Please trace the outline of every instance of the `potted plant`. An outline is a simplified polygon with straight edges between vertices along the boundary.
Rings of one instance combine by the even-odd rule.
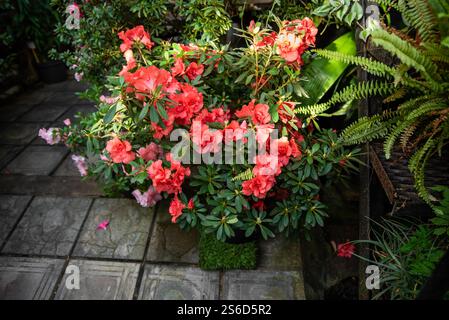
[[[109,77],[110,97],[100,97],[99,111],[61,129],[42,132],[50,140],[55,137],[63,140],[78,156],[77,161],[83,174],[95,176],[116,189],[132,193],[141,206],[151,206],[164,197],[170,199],[169,213],[173,222],[186,229],[199,227],[222,241],[233,238],[238,234],[250,237],[258,233],[265,239],[272,237],[278,232],[291,233],[300,230],[305,232],[316,226],[323,226],[326,215],[325,206],[320,200],[320,186],[355,168],[352,162],[358,150],[348,150],[339,145],[335,130],[319,128],[318,123],[297,117],[297,101],[304,97],[301,80],[302,65],[310,60],[306,50],[314,44],[317,31],[312,21],[305,18],[291,21],[278,22],[277,32],[253,21],[241,35],[248,41],[247,47],[234,50],[214,42],[191,44],[163,42],[157,46],[142,26],[122,31],[118,35],[122,42],[120,47],[126,62],[118,76]],[[101,159],[88,166],[84,159],[94,156]]]

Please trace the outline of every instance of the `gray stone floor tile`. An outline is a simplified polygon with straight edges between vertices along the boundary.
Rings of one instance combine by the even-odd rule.
[[[67,276],[74,273],[70,270],[65,275],[59,286],[55,299],[60,300],[129,300],[133,298],[135,288],[140,265],[136,263],[111,262],[87,260],[70,260],[68,266],[75,266],[79,268],[80,278],[79,289],[68,289],[66,282],[68,280]]]
[[[0,126],[0,144],[23,145],[27,144],[33,140],[38,134],[39,129],[46,127],[49,123],[12,123]]]
[[[168,211],[168,203],[164,201],[159,204],[156,222],[151,236],[150,245],[147,257],[147,261],[169,262],[198,263],[198,248],[199,236],[197,230],[194,230],[187,232],[180,229],[178,224],[173,224],[171,221],[171,217]]]
[[[71,154],[69,154],[66,158],[59,166],[54,173],[53,176],[71,176],[71,177],[75,176],[80,177],[80,173],[71,158]]]
[[[66,105],[58,107],[56,107],[51,104],[42,104],[33,107],[26,113],[20,117],[17,121],[32,122],[54,121],[70,108],[70,105]]]
[[[249,271],[228,271],[224,273],[223,284],[223,291],[221,295],[221,299],[226,300],[301,300],[305,299],[303,278],[301,272],[289,271],[270,271],[253,270]]]
[[[30,92],[26,92],[21,94],[16,98],[14,99],[14,103],[17,104],[36,105],[49,98],[53,93],[48,91],[44,91],[39,89],[37,89]]]
[[[82,233],[79,239],[74,252],[74,256],[91,257],[98,257],[122,259],[141,259],[143,258],[150,227],[153,216],[153,210],[149,208],[144,208],[138,205],[134,199],[96,199],[91,209],[86,223],[83,228]],[[106,230],[97,230],[97,226],[104,220],[109,220],[110,223]]]
[[[68,198],[46,197],[35,197],[26,212],[3,249],[2,253],[35,254],[58,256],[68,255],[73,245],[92,200],[88,198]]]
[[[11,122],[15,120],[19,117],[24,114],[28,111],[34,106],[31,105],[10,104],[8,105],[0,108],[0,122]]]
[[[57,282],[59,276],[62,271],[64,260],[60,259],[30,258],[12,257],[0,257],[0,300],[46,300],[50,298]]]
[[[259,241],[258,266],[260,268],[279,270],[300,270],[302,266],[301,251],[300,241],[299,237],[291,236],[288,238],[282,235],[278,235],[273,239]]]
[[[13,160],[9,164],[3,171],[4,174],[10,174],[31,175],[35,176],[44,175],[48,175],[54,171],[63,159],[69,152],[67,148],[63,146],[29,146]]]
[[[204,271],[198,268],[178,266],[158,265],[146,265],[145,268],[138,299],[143,300],[213,300],[218,299],[219,289],[219,272]]]
[[[0,195],[0,247],[3,242],[11,231],[25,209],[31,199],[31,196]]]
[[[0,170],[12,160],[24,147],[25,146],[12,146],[0,145]]]

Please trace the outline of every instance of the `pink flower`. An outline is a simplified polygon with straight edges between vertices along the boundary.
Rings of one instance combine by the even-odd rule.
[[[193,62],[187,67],[186,72],[187,77],[191,80],[193,80],[202,74],[204,70],[204,65],[200,64],[199,65],[195,62]]]
[[[135,159],[135,154],[136,153],[132,152],[132,148],[131,144],[127,141],[122,141],[118,138],[116,137],[107,142],[106,149],[109,153],[113,162],[116,163],[123,163],[127,164]]]
[[[355,245],[351,243],[347,242],[346,243],[338,244],[337,249],[337,256],[341,257],[350,258],[351,258],[354,253],[355,249]]]
[[[71,124],[71,120],[68,118],[63,121],[63,122],[66,126],[70,126]]]
[[[79,73],[77,71],[74,75],[75,80],[78,82],[80,82],[83,78],[84,73],[83,72]]]
[[[120,96],[112,97],[101,95],[99,99],[102,102],[109,104],[113,104],[117,101],[118,101],[120,97],[118,97]]]
[[[163,152],[162,147],[153,142],[150,143],[150,144],[145,147],[140,148],[137,153],[138,153],[139,157],[140,157],[146,161],[150,161],[158,159],[162,154]]]
[[[150,186],[148,190],[142,194],[139,190],[135,190],[131,193],[136,199],[139,204],[143,207],[149,207],[154,206],[157,202],[158,201],[162,199],[162,196],[155,190],[153,186]]]
[[[88,166],[85,158],[81,156],[76,155],[72,155],[71,157],[78,170],[79,171],[81,176],[86,176],[88,173]]]
[[[169,212],[172,217],[171,221],[173,222],[171,223],[176,223],[176,220],[182,215],[182,211],[185,207],[185,206],[179,199],[177,195],[175,195],[175,196],[171,202],[169,208]]]
[[[52,145],[59,143],[61,140],[61,139],[58,128],[48,128],[50,129],[41,128],[38,133],[39,137],[40,137],[45,140],[47,144]]]
[[[105,220],[104,220],[100,223],[98,224],[97,229],[98,230],[106,230],[110,223],[111,222],[107,219]]]

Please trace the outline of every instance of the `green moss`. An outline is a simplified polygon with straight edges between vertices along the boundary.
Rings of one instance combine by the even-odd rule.
[[[201,235],[199,245],[199,264],[202,269],[209,270],[219,270],[242,269],[256,269],[256,257],[257,247],[255,242],[250,242],[242,244],[233,244],[225,243],[216,239],[213,235],[202,232]]]

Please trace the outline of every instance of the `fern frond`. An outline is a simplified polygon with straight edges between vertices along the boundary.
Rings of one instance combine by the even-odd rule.
[[[434,13],[428,2],[429,1],[417,0],[399,0],[398,4],[398,8],[401,13],[405,19],[409,22],[412,27],[417,30],[420,38],[422,42],[436,42],[439,38],[437,30],[437,18]]]
[[[399,122],[395,124],[393,128],[386,139],[384,143],[384,149],[385,157],[386,159],[390,159],[392,150],[396,141],[404,130],[406,130],[415,120],[416,119],[411,119],[411,120]]]
[[[358,56],[354,56],[335,51],[328,50],[322,49],[317,49],[312,51],[316,53],[320,56],[329,59],[340,61],[347,64],[352,64],[360,67],[366,71],[376,76],[392,77],[394,74],[394,69],[383,63],[372,59]]]
[[[433,153],[436,147],[437,143],[431,136],[422,147],[417,150],[411,158],[409,162],[409,167],[410,171],[414,174],[415,182],[415,187],[419,196],[428,204],[432,207],[433,206],[430,195],[425,185],[425,168],[428,160]]]
[[[405,88],[399,88],[398,90],[391,95],[384,99],[383,102],[384,103],[390,103],[395,101],[404,97],[407,92]]]
[[[404,130],[403,134],[401,135],[400,142],[402,150],[405,150],[406,146],[415,132],[417,127],[416,125],[412,125],[410,126]]]
[[[444,64],[449,64],[449,49],[446,48],[440,45],[427,43],[423,43],[422,45],[424,49],[423,54],[431,59],[432,61],[446,63]]]
[[[437,72],[437,66],[428,58],[423,55],[418,49],[414,47],[408,42],[393,34],[391,34],[382,29],[378,28],[370,32],[373,43],[384,48],[386,50],[400,59],[404,64],[417,70],[429,81],[436,81],[441,78]]]
[[[394,90],[394,86],[390,83],[386,82],[374,81],[366,81],[351,85],[345,88],[341,92],[335,93],[329,101],[324,103],[312,105],[311,106],[296,108],[293,112],[312,116],[316,116],[327,110],[335,104],[352,100],[358,100],[377,95],[384,95],[392,93]]]
[[[241,173],[235,176],[230,180],[235,181],[241,181],[253,179],[254,175],[251,168],[248,168],[248,169]]]
[[[406,120],[410,120],[418,118],[427,114],[433,111],[446,108],[447,104],[445,103],[444,99],[435,99],[424,103],[414,110],[409,113],[406,118]]]
[[[399,7],[397,1],[398,0],[372,0],[372,2],[374,2],[378,4],[386,7],[390,7],[395,9],[399,11]]]
[[[391,111],[387,110],[383,113],[369,117],[364,117],[360,118],[345,129],[340,135],[340,139],[343,144],[348,145],[358,144],[371,141],[377,139],[381,138],[388,134],[394,124],[397,120],[398,113],[395,111]]]

